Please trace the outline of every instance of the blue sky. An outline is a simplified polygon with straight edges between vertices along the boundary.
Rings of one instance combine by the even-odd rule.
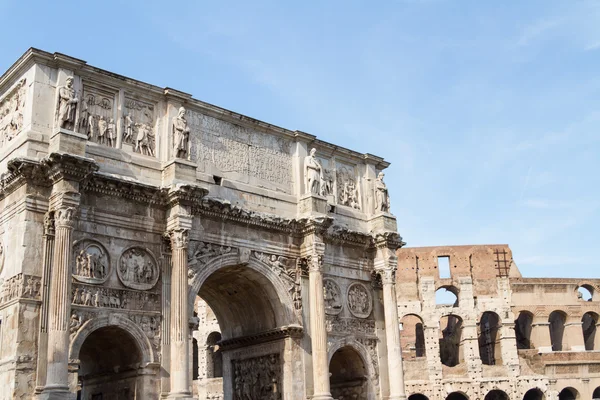
[[[290,129],[298,129],[355,150],[377,154],[393,162],[386,175],[400,232],[409,246],[508,243],[524,276],[598,277],[599,258],[596,254],[600,229],[600,1],[555,1],[403,0],[375,2],[356,1],[140,2],[31,2],[0,0],[0,22],[4,32],[0,41],[0,70],[4,71],[30,46],[85,59],[89,64],[153,84],[172,87],[192,94],[197,98]]]

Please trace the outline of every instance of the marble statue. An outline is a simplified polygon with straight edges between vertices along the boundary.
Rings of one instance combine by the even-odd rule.
[[[376,211],[389,212],[390,206],[390,201],[387,187],[383,180],[384,176],[384,172],[380,172],[377,178],[375,183],[376,195]]]
[[[134,123],[132,118],[131,115],[127,114],[124,119],[125,131],[125,135],[123,140],[124,142],[128,142],[132,140],[133,129]]]
[[[76,111],[78,102],[73,84],[74,78],[71,76],[67,77],[65,86],[59,87],[57,96],[56,107],[56,116],[58,127],[62,129],[73,130],[75,126]]]
[[[187,158],[188,154],[188,146],[190,129],[189,128],[185,117],[186,109],[180,106],[177,117],[173,117],[173,151],[174,157],[179,158]]]
[[[323,169],[319,161],[315,156],[316,152],[316,148],[312,148],[309,155],[305,158],[304,166],[305,164],[305,176],[306,192],[315,195],[321,195],[321,183],[323,180]]]

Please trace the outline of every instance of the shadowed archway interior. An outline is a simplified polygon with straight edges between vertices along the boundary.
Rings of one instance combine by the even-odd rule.
[[[331,359],[329,367],[331,394],[336,399],[340,398],[357,399],[368,399],[368,377],[367,369],[359,353],[350,346],[345,346],[336,351]]]

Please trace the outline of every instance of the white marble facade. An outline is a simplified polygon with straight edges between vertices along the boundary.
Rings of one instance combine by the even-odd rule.
[[[95,68],[74,57],[30,49],[0,78],[0,279],[2,283],[0,303],[0,399],[150,399],[167,398],[282,399],[331,398],[404,399],[394,275],[397,249],[402,243],[389,207],[388,191],[379,173],[390,165],[379,157],[326,143],[307,133],[280,128],[194,99],[190,94],[169,88],[160,88]],[[330,365],[347,362],[360,366],[361,374],[329,379]],[[217,372],[198,368],[198,348],[207,358],[207,348],[220,356]],[[219,328],[208,326],[197,306],[208,303]]]

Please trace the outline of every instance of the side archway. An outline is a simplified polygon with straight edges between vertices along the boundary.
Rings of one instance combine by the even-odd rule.
[[[532,388],[526,392],[523,398],[523,400],[544,400],[545,398],[544,393],[538,388]]]
[[[332,345],[328,352],[329,362],[329,369],[331,394],[335,398],[363,398],[369,400],[376,400],[376,395],[372,379],[375,375],[373,366],[368,355],[368,350],[360,343],[341,340]]]

